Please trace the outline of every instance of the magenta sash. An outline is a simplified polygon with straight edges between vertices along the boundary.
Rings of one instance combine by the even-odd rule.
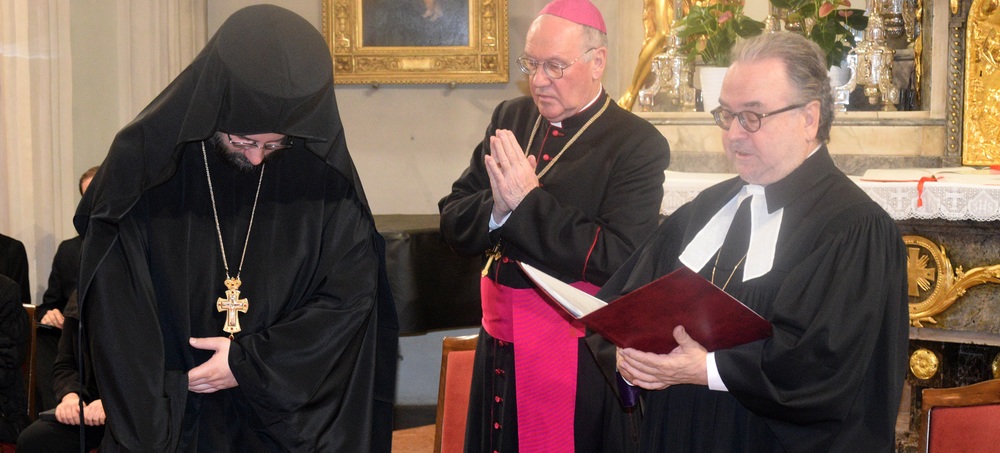
[[[536,289],[515,289],[501,285],[488,278],[482,278],[481,286],[484,329],[495,338],[513,343],[515,354],[516,388],[519,445],[521,451],[530,452],[572,453],[574,449],[574,417],[577,375],[578,339],[584,335],[584,326]],[[571,285],[592,295],[600,288],[587,282],[576,282]]]

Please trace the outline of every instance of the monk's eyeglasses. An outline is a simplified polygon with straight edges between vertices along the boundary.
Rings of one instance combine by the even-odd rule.
[[[554,61],[538,61],[527,57],[523,55],[517,59],[518,66],[522,72],[530,76],[535,74],[540,66],[542,67],[545,74],[552,79],[559,79],[563,77],[565,70],[592,51],[596,50],[596,48],[591,48],[584,52],[578,57],[572,61],[566,64],[562,64]]]
[[[746,132],[753,133],[757,131],[761,128],[763,118],[799,108],[804,107],[807,103],[791,105],[774,111],[763,113],[759,113],[747,110],[739,112],[733,112],[720,106],[711,111],[717,125],[724,130],[728,131],[731,127],[734,119],[738,119],[740,124]]]
[[[227,137],[229,142],[233,147],[241,150],[260,149],[271,151],[283,150],[292,147],[293,143],[292,138],[287,136],[283,139],[279,141],[266,142],[261,144],[256,141],[247,139],[239,136],[235,139],[227,132]]]

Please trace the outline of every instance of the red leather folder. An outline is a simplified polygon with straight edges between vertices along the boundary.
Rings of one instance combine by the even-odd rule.
[[[538,287],[572,315],[578,318],[589,328],[620,347],[663,354],[671,352],[677,345],[672,332],[677,325],[682,325],[690,336],[710,352],[764,339],[772,335],[772,325],[752,310],[688,268],[682,267],[603,306],[603,302],[522,262],[521,266]]]

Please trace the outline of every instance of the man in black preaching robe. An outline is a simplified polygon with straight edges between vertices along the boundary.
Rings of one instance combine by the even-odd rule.
[[[519,65],[528,78],[531,96],[506,101],[497,106],[482,142],[475,148],[469,166],[439,203],[442,233],[450,246],[460,254],[480,255],[489,250],[481,286],[484,318],[476,354],[465,451],[611,452],[627,447],[621,436],[604,433],[629,430],[630,414],[623,413],[586,348],[582,346],[583,327],[536,290],[517,265],[520,260],[594,293],[657,225],[664,173],[669,161],[669,147],[663,136],[650,124],[617,106],[603,89],[601,81],[608,55],[606,29],[598,9],[586,0],[556,0],[545,7],[531,25]]]
[[[894,427],[905,375],[908,328],[905,248],[893,220],[834,165],[826,148],[834,112],[824,55],[814,43],[794,33],[765,34],[737,45],[714,116],[723,131],[724,152],[740,176],[710,187],[673,213],[603,288],[599,296],[609,301],[684,265],[697,272],[773,323],[773,337],[709,353],[679,326],[672,331],[680,346],[664,355],[628,349],[618,350],[618,371],[625,380],[646,390],[641,452],[890,452],[894,445]],[[605,367],[614,371],[614,348],[608,348]]]
[[[334,93],[331,55],[320,33],[302,17],[273,5],[254,5],[230,16],[196,59],[116,137],[74,220],[84,238],[79,289],[83,331],[90,343],[94,370],[108,423],[102,447],[112,450],[234,452],[278,451],[385,452],[390,449],[398,326],[384,271],[384,249],[347,148]]]

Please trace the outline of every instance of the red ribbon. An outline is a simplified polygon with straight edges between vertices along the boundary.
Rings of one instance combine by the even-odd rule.
[[[917,207],[922,207],[923,205],[922,196],[925,182],[936,182],[936,178],[933,176],[926,177],[922,177],[918,180],[917,189],[918,196],[917,199]]]

